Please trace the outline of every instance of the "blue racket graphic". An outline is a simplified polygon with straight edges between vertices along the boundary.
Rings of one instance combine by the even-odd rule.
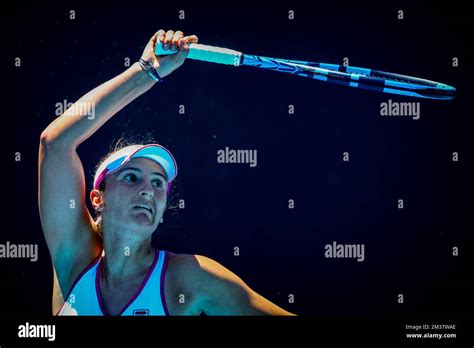
[[[301,61],[266,57],[246,54],[226,48],[191,43],[189,53],[187,58],[214,63],[238,66],[248,66],[281,72],[332,83],[380,92],[423,98],[449,100],[455,97],[456,89],[451,86],[441,83],[424,79],[371,69],[306,61]],[[161,42],[156,45],[155,55],[163,55],[173,54],[177,51],[163,50]]]

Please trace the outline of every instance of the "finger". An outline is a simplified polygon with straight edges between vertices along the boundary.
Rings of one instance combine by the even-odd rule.
[[[166,32],[166,36],[163,43],[163,47],[165,50],[169,48],[171,44],[173,36],[174,36],[174,32],[173,30],[169,30]]]
[[[187,36],[183,38],[185,40],[184,49],[189,49],[189,44],[192,43],[198,43],[198,37],[195,35],[190,35],[192,36]]]
[[[185,43],[186,45],[186,40],[183,36],[183,38],[180,38],[178,42],[178,44],[179,50],[183,50],[184,48]]]
[[[164,40],[166,34],[165,30],[161,29],[156,33],[157,40],[161,42]]]
[[[152,40],[153,46],[154,49],[157,43],[157,42],[161,42],[163,40],[165,33],[166,32],[162,29],[158,30],[153,36]]]
[[[174,34],[172,41],[172,43],[171,50],[175,51],[178,50],[178,43],[179,41],[184,35],[182,31],[176,31]]]

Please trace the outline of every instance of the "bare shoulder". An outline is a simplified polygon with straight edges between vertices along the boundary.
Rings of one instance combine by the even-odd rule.
[[[181,294],[188,294],[188,297],[195,301],[201,300],[209,295],[209,293],[213,293],[221,284],[228,283],[240,284],[244,285],[241,279],[236,275],[218,262],[206,256],[195,254],[177,254],[168,252],[169,255],[166,279],[169,283],[174,285],[174,290]]]
[[[204,277],[211,277],[217,276],[226,277],[233,273],[216,261],[206,256],[195,254],[177,254],[168,252],[169,257],[168,260],[168,267],[174,274],[175,278],[178,275],[194,282]]]
[[[199,290],[198,285],[202,282],[205,275],[213,266],[214,261],[204,256],[189,254],[179,254],[168,252],[168,263],[166,273],[167,279],[171,281],[177,290],[186,290],[186,292],[195,295]]]
[[[212,258],[200,255],[178,254],[170,254],[170,263],[172,268],[173,278],[180,287],[180,294],[184,294],[186,301],[189,300],[185,305],[174,304],[178,310],[186,307],[185,311],[181,310],[179,313],[195,315],[202,313],[209,315],[293,315],[268,300],[250,288],[240,277]]]
[[[177,254],[168,251],[168,262],[165,277],[165,293],[168,309],[171,315],[201,315],[205,310],[203,303],[212,294],[216,294],[222,288],[221,284],[243,284],[243,282],[234,274],[216,261],[206,256],[194,254]]]
[[[198,294],[199,264],[195,255],[189,254],[178,254],[167,251],[168,259],[165,275],[165,296],[169,311],[171,315],[200,315],[201,312],[197,305]]]
[[[179,254],[167,251],[168,257],[168,262],[167,269],[171,270],[175,274],[180,274],[184,272],[191,272],[195,271],[198,265],[195,255],[189,254]]]

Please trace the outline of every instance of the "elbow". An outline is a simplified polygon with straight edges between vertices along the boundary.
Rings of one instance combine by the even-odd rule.
[[[47,129],[44,129],[40,136],[40,142],[39,147],[42,152],[48,151],[56,149],[62,150],[65,148],[69,148],[74,147],[71,143],[66,141],[63,136],[59,136],[52,131]]]
[[[44,129],[40,136],[40,150],[42,150],[42,151],[51,149],[52,146],[56,147],[58,140],[52,133],[52,132],[46,129],[45,131]]]
[[[43,130],[43,131],[40,136],[40,145],[46,145],[51,142],[51,137],[50,133],[46,130]]]
[[[45,149],[49,147],[49,145],[51,142],[51,135],[45,130],[41,133],[40,138],[40,148],[41,148]]]

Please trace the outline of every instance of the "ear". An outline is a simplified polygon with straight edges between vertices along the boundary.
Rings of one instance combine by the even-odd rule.
[[[101,191],[97,189],[93,189],[90,193],[90,197],[91,203],[95,211],[96,210],[101,210],[104,204],[102,191]]]

